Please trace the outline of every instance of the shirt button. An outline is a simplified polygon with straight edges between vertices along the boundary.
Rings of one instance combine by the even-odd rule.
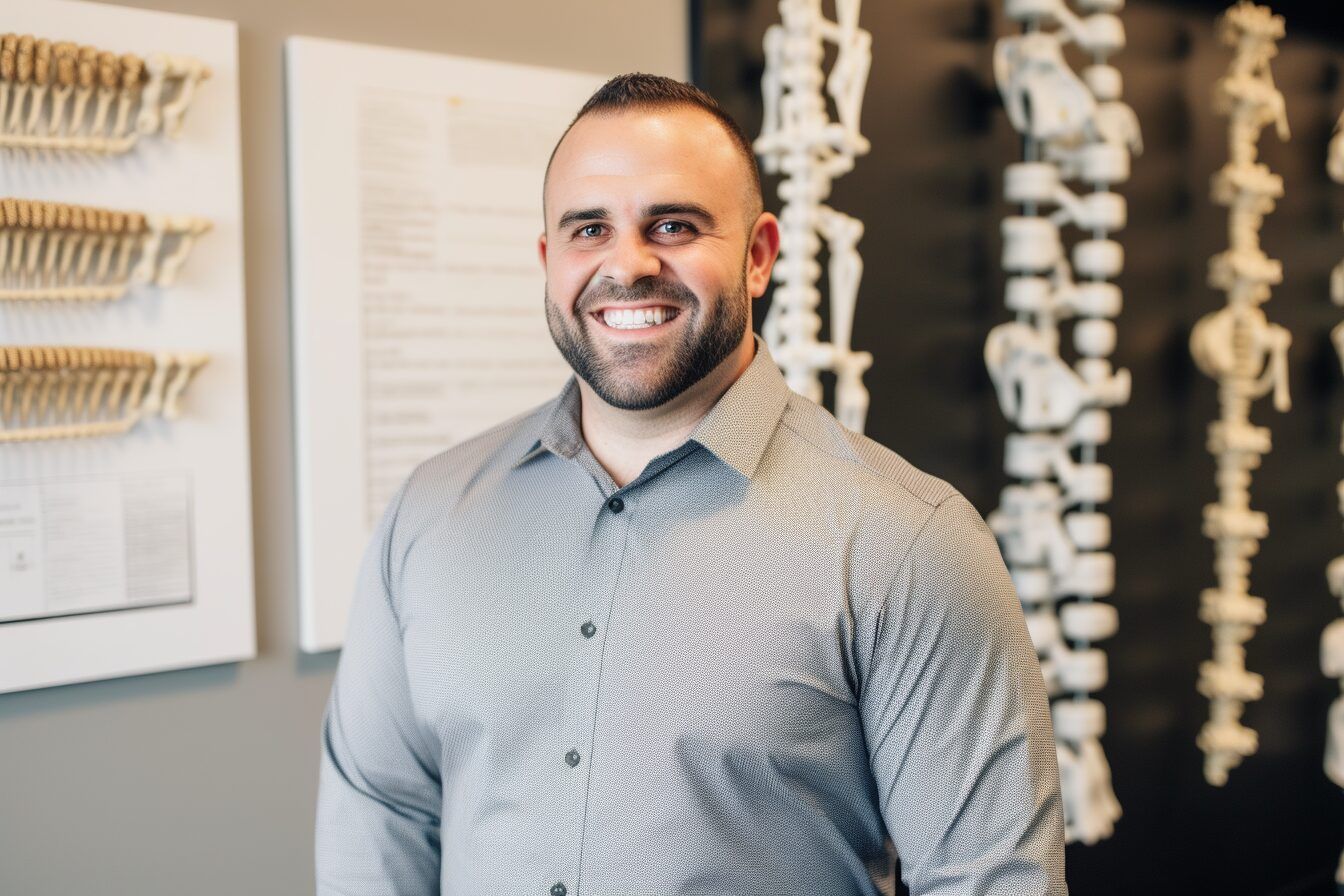
[[[607,503],[607,507],[614,513],[620,513],[624,508],[624,501],[619,497],[612,497]]]
[[[586,638],[592,638],[596,631],[596,627],[590,620],[581,626],[581,633]]]
[[[575,767],[580,761],[580,755],[576,750],[572,749],[565,754],[565,760],[571,767]]]
[[[566,886],[561,882],[556,882],[550,889],[551,896],[566,896],[567,892]]]

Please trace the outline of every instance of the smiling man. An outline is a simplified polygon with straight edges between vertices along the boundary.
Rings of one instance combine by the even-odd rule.
[[[748,896],[789,893],[847,896],[894,893],[899,875],[914,894],[1063,894],[1063,830],[1054,749],[1039,666],[994,539],[965,498],[788,390],[764,345],[751,334],[751,301],[764,294],[779,247],[778,221],[763,209],[755,161],[742,131],[700,90],[662,77],[615,77],[586,103],[552,155],[544,195],[545,310],[553,338],[576,374],[554,400],[425,462],[407,481],[386,512],[361,569],[348,637],[325,720],[317,834],[318,892],[329,895],[462,893],[471,896]]]

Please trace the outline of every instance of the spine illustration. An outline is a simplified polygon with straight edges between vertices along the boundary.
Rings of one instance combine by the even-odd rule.
[[[210,76],[209,68],[191,57],[159,53],[144,58],[131,54],[120,55],[94,47],[10,33],[0,35],[0,147],[55,150],[108,155],[129,152],[141,137],[162,132],[175,137],[181,132],[184,116],[200,84]]]
[[[172,421],[180,416],[182,395],[191,379],[208,361],[208,356],[200,353],[152,353],[120,349],[50,346],[0,346],[0,444],[6,443],[116,435],[127,432],[143,420],[156,415]]]
[[[198,237],[210,231],[210,222],[199,217],[152,215],[25,199],[0,198],[0,301],[110,301],[122,297],[135,285],[171,286]]]

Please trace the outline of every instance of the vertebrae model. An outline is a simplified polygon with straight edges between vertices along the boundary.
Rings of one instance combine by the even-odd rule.
[[[172,285],[196,238],[210,230],[210,222],[198,217],[149,215],[31,200],[0,198],[0,301],[35,301],[50,300],[105,301],[121,298],[132,286],[141,284]]]
[[[10,33],[0,36],[0,147],[64,150],[101,154],[117,154],[129,151],[141,136],[164,132],[176,137],[198,85],[210,75],[210,70],[196,59],[158,53],[144,59],[131,54],[119,55],[93,47]]]
[[[1327,743],[1324,765],[1327,776],[1339,786],[1344,787],[1344,692],[1333,703],[1328,714]],[[1344,617],[1329,623],[1322,636],[1320,657],[1322,670],[1326,676],[1339,679],[1344,687]],[[1329,148],[1328,172],[1336,182],[1344,184],[1344,115],[1337,125]],[[1344,604],[1344,556],[1339,556],[1328,565],[1326,577],[1331,593]],[[1344,306],[1344,260],[1334,268],[1331,280],[1331,297],[1335,304]],[[1344,367],[1344,321],[1334,327],[1331,334],[1333,344]],[[1337,886],[1344,892],[1344,854],[1341,855],[1336,875]],[[1337,484],[1337,498],[1340,511],[1344,515],[1344,480]],[[1344,452],[1344,428],[1341,432],[1341,451]]]
[[[41,346],[0,346],[0,443],[89,437],[124,433],[144,419],[157,414],[169,420],[179,417],[181,395],[195,373],[208,362],[208,355],[196,353],[150,353],[120,349]]]
[[[821,370],[836,373],[836,416],[847,428],[862,432],[870,398],[861,378],[872,362],[872,354],[851,350],[851,334],[863,263],[856,246],[863,233],[863,222],[826,206],[834,178],[852,170],[856,157],[869,151],[869,143],[859,132],[860,111],[871,61],[871,35],[858,27],[860,0],[836,0],[837,22],[823,18],[820,0],[780,0],[781,23],[770,26],[765,37],[766,68],[763,79],[764,129],[754,145],[766,172],[784,174],[778,191],[784,205],[780,214],[781,246],[773,277],[777,285],[761,332],[793,390],[818,402],[822,401]],[[829,256],[828,284],[830,296],[829,342],[819,342],[819,237],[825,240]],[[837,57],[828,78],[822,70],[827,41],[837,46]],[[839,121],[831,122],[827,108],[827,94],[835,103]]]
[[[1111,188],[1129,178],[1131,153],[1142,150],[1137,119],[1122,99],[1122,77],[1107,60],[1125,45],[1125,32],[1117,15],[1124,0],[1075,0],[1072,9],[1062,0],[1006,0],[1006,15],[1023,27],[1023,33],[1001,39],[994,50],[995,77],[1013,126],[1024,136],[1027,160],[1007,166],[1004,197],[1021,209],[1002,223],[1006,303],[1017,319],[992,329],[985,346],[986,364],[1004,414],[1022,431],[1010,435],[1005,446],[1005,471],[1020,482],[1007,486],[989,522],[999,539],[1025,611],[1051,698],[1068,841],[1093,843],[1110,835],[1121,810],[1112,790],[1110,770],[1099,740],[1105,729],[1105,707],[1091,695],[1107,683],[1106,655],[1093,644],[1114,634],[1119,624],[1115,608],[1099,601],[1115,589],[1109,518],[1096,508],[1111,498],[1111,470],[1097,460],[1097,447],[1110,440],[1110,408],[1129,401],[1129,372],[1114,370],[1109,360],[1118,340],[1114,322],[1123,301],[1114,280],[1123,267],[1123,247],[1109,236],[1126,224],[1126,202]],[[1061,322],[1071,318],[1076,361],[1071,365],[1060,356]],[[1064,47],[1072,42],[1092,60],[1079,77],[1064,60]],[[1066,256],[1060,228],[1069,224],[1085,233]],[[1066,184],[1072,180],[1083,185],[1077,193]]]
[[[1287,351],[1292,337],[1284,328],[1269,323],[1259,306],[1270,297],[1271,286],[1282,281],[1282,264],[1266,256],[1259,244],[1260,223],[1283,194],[1283,180],[1256,161],[1260,131],[1274,123],[1282,140],[1289,137],[1283,97],[1276,89],[1268,66],[1284,33],[1283,19],[1245,1],[1226,11],[1219,23],[1220,40],[1236,50],[1231,69],[1216,85],[1214,110],[1230,116],[1229,161],[1212,179],[1212,200],[1228,207],[1230,248],[1209,260],[1209,284],[1227,293],[1227,306],[1202,318],[1191,331],[1190,348],[1199,369],[1218,381],[1220,416],[1208,429],[1208,449],[1217,459],[1218,502],[1205,506],[1203,532],[1214,541],[1217,586],[1202,592],[1200,617],[1213,628],[1213,659],[1201,665],[1198,688],[1211,702],[1210,716],[1197,738],[1205,757],[1204,772],[1207,782],[1221,787],[1231,769],[1257,750],[1256,732],[1240,723],[1244,704],[1262,696],[1262,678],[1246,670],[1244,645],[1265,618],[1265,601],[1249,594],[1250,560],[1268,531],[1266,515],[1249,509],[1251,473],[1270,449],[1270,432],[1249,422],[1251,400],[1273,391],[1275,408],[1288,411]]]

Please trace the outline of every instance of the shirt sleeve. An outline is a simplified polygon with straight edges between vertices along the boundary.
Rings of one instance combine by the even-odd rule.
[[[1043,681],[1018,600],[994,538],[974,508],[959,494],[941,501],[916,539],[890,587],[877,620],[873,657],[860,696],[861,713],[882,812],[912,896],[984,894],[999,896],[1065,896],[1063,820],[1053,734]]]
[[[439,893],[441,786],[435,756],[415,718],[389,572],[393,528],[401,499],[400,492],[390,505],[368,547],[359,572],[346,639],[323,723],[315,845],[317,893],[321,896],[427,896]]]

